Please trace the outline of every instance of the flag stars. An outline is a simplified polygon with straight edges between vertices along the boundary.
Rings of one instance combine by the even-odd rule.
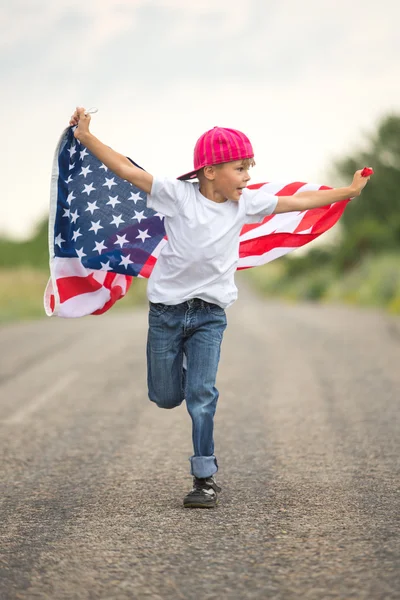
[[[154,215],[154,217],[159,217],[160,220],[164,220],[162,219],[166,216],[158,212],[157,211]]]
[[[143,201],[143,198],[139,192],[135,193],[131,192],[130,196],[128,199],[128,200],[132,200],[135,204],[140,200]]]
[[[85,256],[88,256],[84,253],[83,248],[79,249],[76,249],[76,253],[79,259],[81,259]]]
[[[78,218],[79,218],[79,214],[77,210],[76,210],[72,213],[71,211],[70,216],[70,218],[72,223],[75,224]]]
[[[88,167],[82,167],[81,173],[78,175],[82,175],[86,178],[87,175],[93,172],[90,169],[90,165],[86,166]]]
[[[125,243],[129,243],[129,242],[126,238],[126,234],[125,234],[122,236],[117,235],[117,240],[118,241],[114,242],[114,246],[115,245],[119,244],[120,247],[122,248],[122,247]]]
[[[95,246],[93,249],[93,251],[97,251],[99,255],[100,255],[103,250],[107,249],[107,247],[108,246],[104,245],[104,240],[100,241],[102,242],[95,242]]]
[[[115,205],[120,203],[120,201],[118,199],[118,195],[114,197],[109,196],[109,201],[105,204],[110,205],[111,205],[114,210],[115,206]]]
[[[147,218],[144,214],[144,211],[138,212],[139,211],[134,211],[135,213],[133,217],[132,216],[132,220],[135,219],[137,219],[139,223],[143,220]]]
[[[152,236],[148,235],[148,229],[144,231],[138,230],[140,235],[136,236],[136,239],[141,239],[143,244],[146,239],[151,237]]]
[[[122,214],[118,216],[113,215],[113,218],[111,222],[109,223],[112,225],[116,225],[117,229],[120,225],[120,224],[125,222],[122,218]]]
[[[107,186],[109,190],[110,190],[112,186],[116,186],[117,184],[114,179],[115,178],[107,179],[109,178],[105,178],[105,182],[102,187]]]
[[[74,154],[75,154],[77,150],[76,149],[76,145],[72,145],[68,150],[69,154],[71,159]]]
[[[89,202],[87,203],[87,207],[85,210],[86,213],[88,211],[92,214],[92,216],[95,210],[99,210],[99,208],[97,205],[97,201],[93,201],[95,202]]]
[[[124,266],[126,270],[130,264],[133,264],[133,262],[130,258],[130,255],[126,255],[128,256],[121,256],[121,261],[118,265],[123,266]]]
[[[112,268],[110,264],[110,261],[108,261],[105,263],[100,262],[101,266],[102,265],[100,270],[104,271],[108,271],[112,270]]]
[[[66,200],[69,205],[71,205],[72,201],[77,198],[73,195],[73,192],[71,191],[68,196]]]
[[[80,160],[82,160],[86,157],[85,156],[89,155],[85,147],[81,152],[80,150]]]
[[[102,165],[98,168],[103,169],[105,170],[103,171],[108,171],[108,169],[104,164],[100,164]]]
[[[75,163],[71,163],[70,165],[69,163],[69,170],[73,170],[75,166]]]
[[[103,229],[103,225],[102,227],[100,223],[101,222],[100,220],[96,222],[91,222],[91,226],[89,229],[89,231],[94,231],[97,236],[97,234],[99,229]]]
[[[92,191],[96,190],[97,189],[93,187],[93,183],[89,184],[91,185],[84,185],[84,190],[83,188],[82,193],[87,193],[88,195],[89,196]]]
[[[78,238],[79,237],[83,235],[80,233],[80,228],[76,229],[78,230],[73,231],[72,237],[73,241],[76,241]]]
[[[70,215],[70,209],[64,209],[64,215],[63,213],[62,217],[68,217],[69,219]]]
[[[66,242],[65,241],[61,236],[61,234],[58,234],[55,239],[54,241],[55,245],[57,245],[61,248],[62,243]]]
[[[70,174],[67,180],[65,180],[65,182],[67,185],[73,181],[73,179],[71,175]]]

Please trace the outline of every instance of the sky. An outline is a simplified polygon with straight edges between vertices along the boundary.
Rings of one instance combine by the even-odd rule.
[[[60,135],[77,105],[99,108],[91,122],[92,132],[109,146],[135,160],[153,175],[177,176],[192,169],[194,143],[201,134],[215,125],[243,130],[249,137],[255,150],[256,167],[251,172],[253,182],[307,181],[334,186],[332,167],[334,161],[360,148],[383,116],[400,112],[400,5],[398,0],[246,0],[202,0],[198,3],[187,0],[27,0],[0,0],[0,119],[4,140],[0,147],[0,234],[16,239],[28,238],[48,212],[50,181],[54,152]]]

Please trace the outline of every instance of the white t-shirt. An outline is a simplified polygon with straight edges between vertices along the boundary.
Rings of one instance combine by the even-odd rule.
[[[225,308],[231,305],[237,298],[237,288],[235,284],[234,277],[239,257],[239,234],[244,224],[259,222],[274,211],[278,198],[264,191],[262,186],[259,190],[244,189],[239,202],[228,200],[222,203],[213,202],[202,195],[199,190],[199,183],[166,178],[154,178],[151,192],[147,198],[147,206],[166,216],[164,221],[168,242],[162,249],[149,279],[147,291],[148,298],[151,302],[172,305],[178,304],[193,298],[199,298]]]

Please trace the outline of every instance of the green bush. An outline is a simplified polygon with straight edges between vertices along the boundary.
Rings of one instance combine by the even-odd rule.
[[[314,268],[310,265],[308,272],[304,271],[304,257],[291,259],[287,258],[276,268],[279,263],[263,266],[248,272],[247,278],[253,282],[256,288],[266,295],[273,297],[281,297],[293,301],[338,301],[361,305],[382,307],[396,314],[400,314],[400,255],[396,253],[369,255],[358,261],[357,265],[339,274],[333,264],[328,262],[323,266],[319,266]],[[302,265],[296,274],[296,264]]]
[[[41,270],[48,270],[49,261],[48,240],[48,224],[47,219],[39,224],[34,235],[30,240],[23,242],[17,242],[5,239],[0,239],[0,269],[4,269],[25,268],[29,267]]]
[[[391,253],[393,254],[368,256],[357,267],[346,273],[332,284],[327,291],[326,299],[331,300],[342,300],[366,306],[383,306],[393,312],[400,312],[400,255],[396,253]]]

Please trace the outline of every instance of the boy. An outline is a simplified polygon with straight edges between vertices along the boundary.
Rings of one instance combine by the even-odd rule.
[[[216,127],[202,135],[197,142],[194,151],[194,170],[174,180],[157,178],[133,165],[127,158],[106,146],[89,132],[90,117],[83,108],[76,108],[69,125],[76,126],[75,137],[116,175],[132,183],[147,194],[147,205],[165,216],[165,227],[168,239],[155,265],[148,283],[149,321],[147,352],[149,398],[161,408],[175,408],[185,399],[192,422],[193,455],[190,460],[194,486],[184,499],[184,506],[194,508],[212,508],[217,505],[219,488],[214,476],[218,469],[214,453],[213,424],[218,395],[215,384],[222,339],[226,324],[225,309],[235,301],[237,294],[234,278],[238,259],[239,233],[245,223],[260,222],[266,215],[315,208],[359,195],[369,179],[356,172],[351,186],[338,189],[303,192],[293,196],[274,196],[263,190],[245,190],[250,179],[249,168],[254,165],[254,153],[249,139],[240,131]],[[197,176],[199,183],[190,182]]]

